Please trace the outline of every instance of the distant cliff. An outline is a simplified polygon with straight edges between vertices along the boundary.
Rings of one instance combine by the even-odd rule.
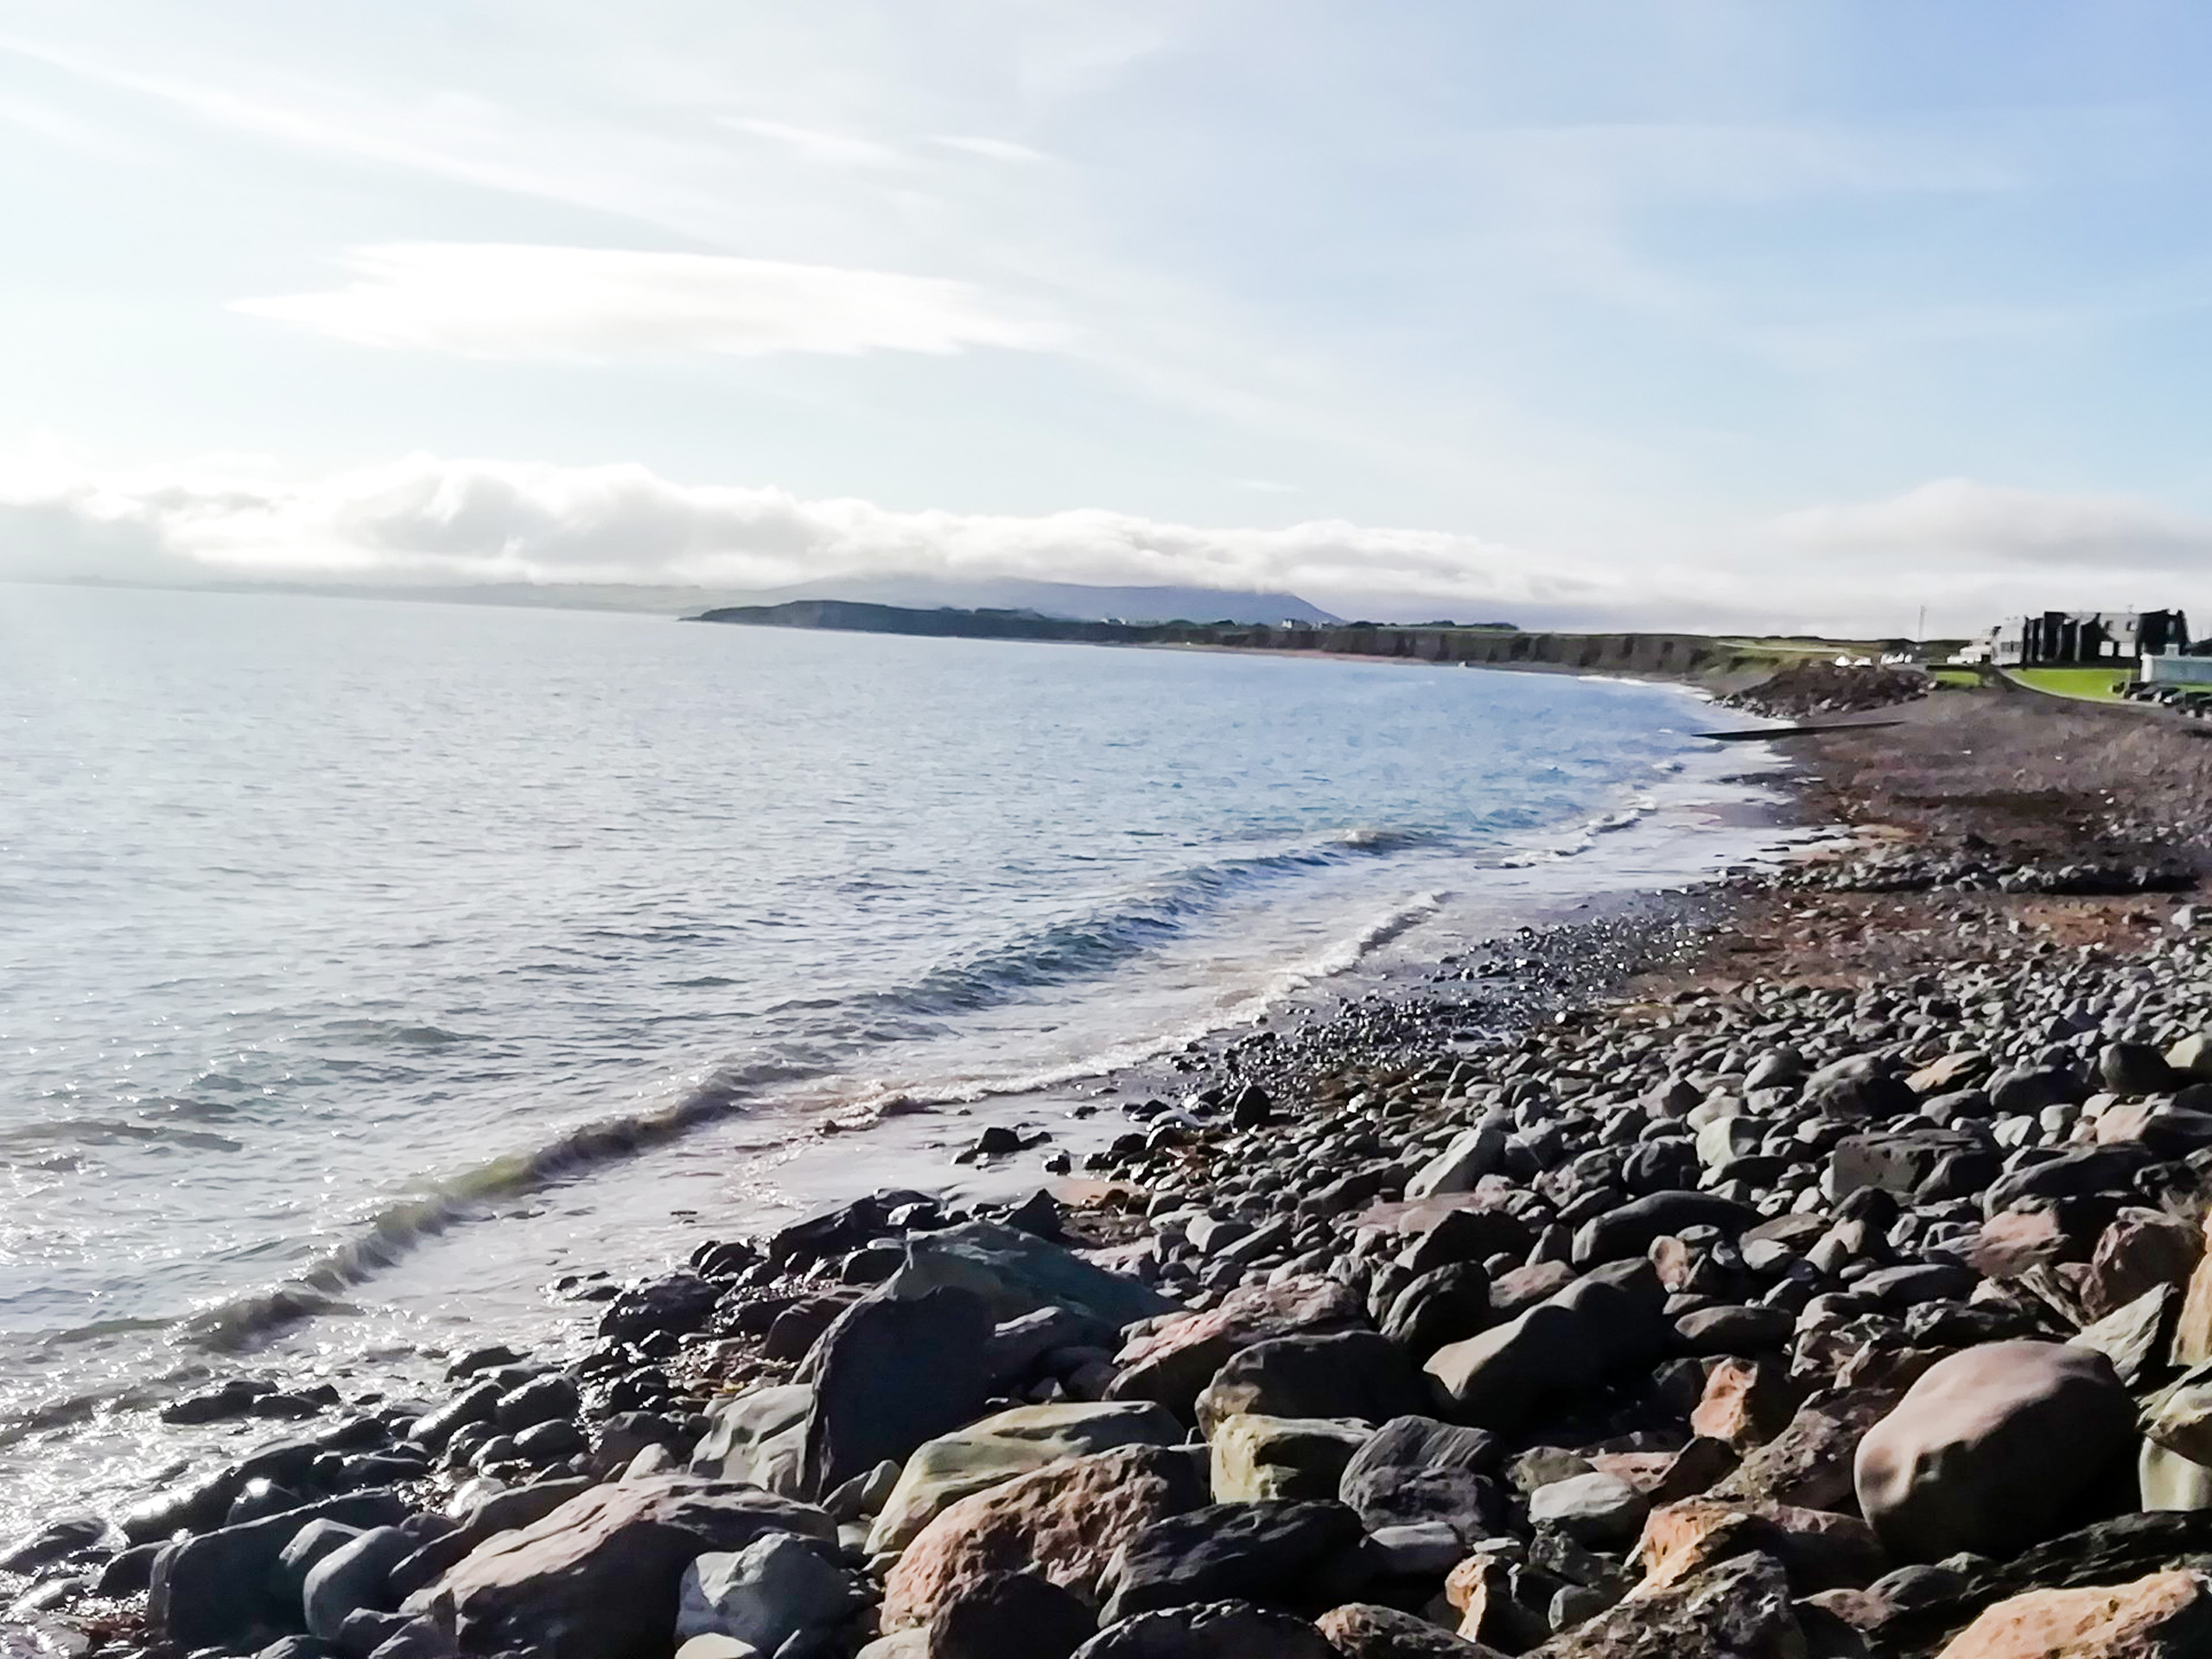
[[[1392,626],[1360,623],[1306,626],[1180,622],[1157,624],[1074,621],[1022,611],[922,609],[841,601],[798,601],[773,606],[711,609],[691,620],[755,626],[943,637],[1303,652],[1355,657],[1603,673],[1715,682],[1771,669],[1772,657],[1707,636],[1675,633],[1528,633],[1503,626]]]

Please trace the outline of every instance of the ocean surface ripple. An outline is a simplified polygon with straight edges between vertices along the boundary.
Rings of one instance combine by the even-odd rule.
[[[693,626],[623,615],[232,594],[0,588],[0,1446],[131,1410],[301,1319],[358,1354],[533,1306],[564,1254],[652,1239],[674,1206],[776,1202],[775,1161],[809,1115],[906,1102],[969,1103],[1081,1077],[1266,1007],[1479,896],[1535,893],[1562,861],[1657,880],[1690,867],[1644,833],[1667,792],[1697,789],[1694,703],[1678,691],[1632,684],[1343,662]]]

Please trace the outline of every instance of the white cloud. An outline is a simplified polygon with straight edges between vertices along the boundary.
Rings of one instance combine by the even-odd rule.
[[[639,353],[696,351],[741,355],[791,353],[850,354],[882,350],[950,354],[976,346],[1040,351],[1063,342],[1058,325],[1022,314],[969,283],[881,271],[698,254],[505,244],[411,243],[357,249],[340,262],[360,279],[332,291],[238,301],[232,308],[361,346],[443,352],[482,357],[597,359]]]
[[[1433,614],[1439,600],[1491,609],[1518,605],[1555,610],[1615,597],[1602,574],[1469,535],[1318,521],[1283,528],[1195,527],[1096,509],[1025,517],[889,510],[857,499],[803,499],[776,488],[680,485],[634,465],[574,467],[416,456],[388,465],[300,482],[232,463],[103,475],[51,463],[0,482],[0,571],[36,575],[120,575],[141,580],[162,561],[175,579],[215,575],[399,582],[595,582],[749,589],[850,575],[899,574],[1027,577],[1111,584],[1190,584],[1241,590],[1288,588],[1323,601],[1356,597],[1363,606],[1398,596]]]
[[[1932,634],[1968,633],[2021,609],[2174,604],[2212,614],[2203,577],[2212,527],[2134,504],[1939,482],[1878,503],[1810,509],[1720,541],[1692,562],[1516,545],[1480,535],[1319,519],[1279,527],[1191,525],[1096,508],[1025,516],[887,509],[859,499],[804,499],[779,488],[677,483],[639,465],[581,467],[420,456],[307,480],[280,476],[265,461],[217,458],[172,467],[104,473],[57,451],[0,461],[0,575],[185,582],[220,577],[418,584],[592,582],[747,591],[855,575],[925,575],[1291,591],[1348,615],[1511,619],[1529,626],[1909,634],[1924,605]]]
[[[2084,571],[2126,569],[2196,571],[2212,551],[2212,523],[2123,497],[2060,493],[1989,486],[1962,477],[1931,481],[1889,499],[1859,504],[1821,505],[1785,515],[1774,524],[1778,536],[1795,547],[1817,552],[1926,557],[1987,564],[2076,568]]]

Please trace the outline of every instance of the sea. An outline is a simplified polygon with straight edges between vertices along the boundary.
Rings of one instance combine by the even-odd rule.
[[[175,1429],[158,1421],[162,1404],[229,1375],[329,1376],[358,1398],[430,1386],[448,1351],[483,1341],[556,1345],[584,1327],[563,1277],[656,1269],[707,1235],[759,1232],[819,1205],[888,1183],[966,1196],[1038,1183],[1036,1163],[981,1172],[950,1160],[989,1121],[1044,1122],[1077,1150],[1126,1126],[1097,1103],[1116,1071],[1291,1007],[1325,1007],[1472,941],[1622,893],[1693,885],[1777,847],[1761,748],[1697,738],[1730,717],[1681,688],[1591,678],[1222,652],[914,639],[685,623],[664,617],[279,594],[0,585],[0,1496],[16,1515],[120,1501],[273,1427]]]

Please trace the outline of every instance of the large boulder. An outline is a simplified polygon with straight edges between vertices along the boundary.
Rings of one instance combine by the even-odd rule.
[[[1874,1187],[1902,1196],[1912,1195],[1949,1160],[1960,1158],[1986,1159],[1986,1176],[1993,1180],[1999,1172],[1997,1160],[1980,1137],[1961,1131],[1929,1128],[1897,1134],[1858,1135],[1846,1138],[1831,1149],[1824,1184],[1828,1196],[1838,1202],[1862,1188]]]
[[[2212,1649],[2212,1586],[2202,1573],[2176,1567],[2117,1586],[2030,1591],[1989,1607],[1942,1649],[1941,1659],[2193,1659]]]
[[[1023,1573],[987,1574],[939,1606],[926,1629],[926,1659],[1065,1659],[1096,1631],[1094,1612],[1068,1591],[1038,1575]]]
[[[1238,1503],[1336,1497],[1344,1467],[1374,1431],[1368,1424],[1350,1420],[1290,1419],[1247,1413],[1229,1419],[1216,1429],[1210,1446],[1211,1491],[1217,1503]]]
[[[1258,1344],[1238,1353],[1225,1363],[1197,1401],[1197,1420],[1209,1436],[1227,1418],[1247,1413],[1291,1418],[1347,1418],[1377,1423],[1425,1409],[1430,1403],[1431,1395],[1419,1369],[1403,1349],[1373,1331],[1354,1331],[1324,1336],[1294,1336]]]
[[[302,1584],[302,1610],[308,1633],[326,1641],[335,1641],[345,1620],[360,1610],[388,1611],[391,1604],[386,1584],[391,1569],[416,1549],[418,1540],[396,1525],[365,1530],[323,1557],[306,1573]]]
[[[711,1552],[697,1556],[682,1573],[675,1637],[678,1642],[702,1636],[728,1637],[770,1656],[802,1634],[818,1641],[849,1618],[861,1600],[857,1586],[823,1544],[786,1532],[769,1532],[736,1552]]]
[[[1165,1407],[1142,1402],[1033,1405],[1004,1411],[925,1443],[908,1459],[869,1535],[870,1553],[902,1549],[929,1522],[955,1502],[1065,1458],[1087,1455],[1130,1445],[1173,1446],[1183,1439],[1182,1427]]]
[[[1678,1190],[1655,1192],[1619,1205],[1584,1223],[1572,1243],[1574,1266],[1586,1268],[1643,1256],[1655,1241],[1694,1227],[1712,1227],[1733,1238],[1761,1219],[1750,1207],[1715,1193]]]
[[[1489,1274],[1477,1262],[1457,1262],[1424,1272],[1395,1295],[1380,1324],[1382,1333],[1421,1361],[1446,1344],[1476,1335],[1493,1323]]]
[[[463,1649],[486,1652],[526,1648],[550,1659],[661,1659],[676,1620],[684,1570],[702,1554],[739,1552],[764,1535],[783,1532],[835,1543],[836,1525],[823,1511],[750,1488],[679,1476],[659,1476],[594,1487],[531,1526],[488,1539],[437,1581],[408,1599],[404,1611],[429,1614],[454,1632]]]
[[[1919,1098],[1886,1055],[1863,1054],[1844,1058],[1819,1068],[1804,1080],[1801,1103],[1814,1111],[1833,1117],[1878,1118],[1911,1111]]]
[[[1649,1262],[1618,1262],[1597,1268],[1502,1325],[1437,1351],[1426,1365],[1452,1403],[1452,1415],[1462,1421],[1503,1433],[1520,1428],[1538,1411],[1584,1391],[1616,1370],[1651,1363],[1666,1352],[1674,1335],[1665,1315],[1666,1293]]]
[[[1368,1319],[1357,1294],[1341,1281],[1297,1275],[1281,1284],[1236,1288],[1211,1311],[1168,1316],[1135,1333],[1116,1357],[1119,1369],[1106,1390],[1108,1399],[1154,1402],[1168,1407],[1185,1423],[1194,1420],[1196,1397],[1231,1356],[1260,1342],[1299,1334],[1319,1335],[1367,1327]]]
[[[1506,1522],[1508,1506],[1502,1490],[1488,1476],[1499,1462],[1499,1442],[1484,1430],[1446,1424],[1428,1417],[1409,1415],[1391,1420],[1360,1446],[1345,1466],[1338,1487],[1339,1498],[1355,1510],[1370,1532],[1387,1527],[1444,1522],[1466,1543],[1495,1533]]]
[[[1372,1603],[1350,1603],[1330,1611],[1314,1623],[1320,1632],[1344,1659],[1484,1659],[1486,1649],[1423,1618],[1400,1610]]]
[[[2049,1160],[2015,1169],[1991,1185],[1983,1197],[1985,1213],[1993,1217],[2026,1200],[2132,1195],[2135,1176],[2154,1160],[2152,1154],[2138,1145],[2122,1145],[2069,1150]]]
[[[786,1497],[798,1497],[802,1490],[807,1421],[814,1402],[814,1389],[796,1384],[761,1388],[717,1404],[709,1413],[710,1428],[691,1453],[690,1472],[705,1478],[755,1485]]]
[[[882,1609],[883,1628],[893,1631],[928,1623],[938,1607],[993,1573],[1035,1573],[1069,1590],[1093,1607],[1103,1599],[1101,1586],[1123,1543],[1160,1518],[1194,1510],[1208,1501],[1207,1482],[1198,1452],[1184,1449],[1126,1447],[1055,1464],[955,1503],[926,1525],[906,1548],[887,1577]]]
[[[1872,1529],[1858,1516],[1770,1503],[1754,1504],[1693,1497],[1652,1510],[1637,1538],[1636,1560],[1645,1573],[1639,1595],[1668,1586],[1727,1559],[1755,1551],[1772,1555],[1783,1564],[1794,1586],[1802,1593],[1867,1584],[1880,1575],[1889,1562]]]
[[[992,1389],[987,1347],[995,1330],[994,1311],[981,1294],[947,1284],[906,1297],[885,1295],[867,1297],[842,1313],[822,1337],[815,1352],[815,1389],[806,1422],[802,1479],[804,1494],[818,1497],[884,1461],[904,1462],[924,1441],[970,1421],[979,1414]]]
[[[1484,1122],[1461,1131],[1407,1182],[1405,1198],[1414,1200],[1471,1191],[1481,1178],[1498,1171],[1504,1159],[1509,1131],[1504,1122]]]
[[[1344,1659],[1340,1652],[1308,1621],[1242,1601],[1225,1601],[1142,1614],[1109,1626],[1077,1649],[1073,1659]]]
[[[909,1300],[937,1287],[957,1287],[982,1298],[995,1320],[1012,1319],[1046,1307],[1058,1306],[1093,1317],[1117,1328],[1175,1311],[1173,1304],[1135,1279],[1096,1266],[1069,1250],[1011,1227],[988,1222],[972,1222],[909,1238],[906,1261],[887,1284],[893,1295]]]
[[[1793,1604],[1793,1591],[1783,1566],[1771,1556],[1753,1553],[1732,1558],[1660,1591],[1636,1596],[1560,1635],[1535,1650],[1541,1659],[1805,1659],[1808,1646]]]
[[[148,1624],[169,1644],[183,1651],[232,1643],[257,1628],[296,1630],[302,1628],[302,1611],[298,1602],[277,1600],[278,1560],[295,1537],[319,1520],[360,1530],[397,1525],[407,1515],[407,1506],[396,1492],[380,1490],[334,1498],[255,1521],[209,1531],[166,1546],[153,1559],[148,1606]]]
[[[1859,1444],[1853,1478],[1862,1512],[1892,1554],[1904,1560],[1933,1560],[1963,1550],[2004,1559],[2059,1531],[2119,1470],[2132,1477],[2136,1443],[2134,1407],[2103,1354],[2057,1344],[2024,1341],[1986,1344],[1953,1355],[1931,1366]]]
[[[2099,1238],[2081,1294],[2084,1310],[2093,1319],[2102,1319],[2162,1285],[2185,1288],[2204,1251],[2202,1230],[2176,1216],[2140,1209],[2123,1209]]]
[[[1224,1599],[1242,1599],[1294,1610],[1342,1599],[1327,1593],[1341,1557],[1360,1542],[1364,1532],[1355,1512],[1338,1502],[1324,1501],[1213,1504],[1151,1522],[1124,1544],[1113,1567],[1113,1594],[1101,1614],[1107,1625],[1144,1611]]]

